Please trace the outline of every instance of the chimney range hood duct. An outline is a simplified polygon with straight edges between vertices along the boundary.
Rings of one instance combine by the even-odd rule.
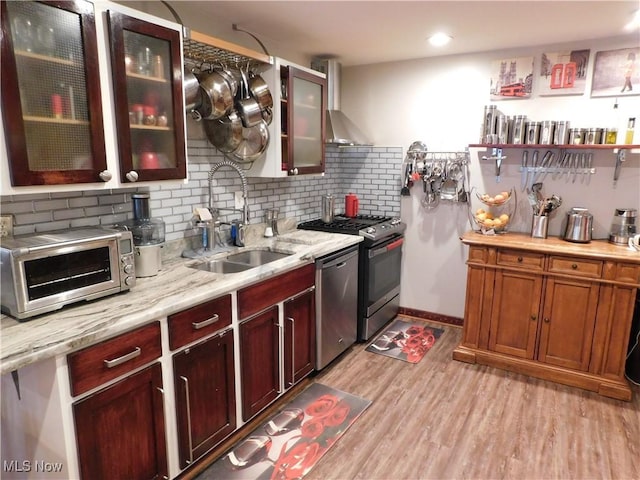
[[[326,113],[326,143],[344,146],[372,145],[358,128],[340,109],[341,93],[340,89],[341,75],[341,64],[335,60],[315,59],[311,63],[311,68],[325,74],[327,78],[328,100],[328,109]]]

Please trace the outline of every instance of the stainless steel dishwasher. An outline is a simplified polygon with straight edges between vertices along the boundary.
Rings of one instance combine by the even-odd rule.
[[[348,348],[356,341],[357,333],[358,263],[358,249],[357,245],[315,260],[316,262],[316,369],[320,370]]]

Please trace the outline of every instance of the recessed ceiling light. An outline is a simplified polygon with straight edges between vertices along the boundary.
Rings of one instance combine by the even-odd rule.
[[[447,34],[442,32],[439,32],[429,37],[429,43],[434,46],[443,46],[447,44],[452,40],[451,36]]]

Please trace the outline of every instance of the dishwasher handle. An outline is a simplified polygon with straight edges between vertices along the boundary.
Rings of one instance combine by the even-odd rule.
[[[327,256],[317,259],[316,264],[316,269],[325,269],[335,267],[340,268],[346,265],[347,262],[353,257],[358,255],[358,247],[356,246],[347,250],[343,250]]]

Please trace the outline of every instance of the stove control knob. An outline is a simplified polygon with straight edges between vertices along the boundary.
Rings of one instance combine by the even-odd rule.
[[[390,223],[393,225],[397,225],[401,222],[400,218],[396,217],[390,220],[392,221]]]
[[[366,233],[370,234],[374,234],[376,230],[375,227],[369,227],[366,230],[365,229]]]

